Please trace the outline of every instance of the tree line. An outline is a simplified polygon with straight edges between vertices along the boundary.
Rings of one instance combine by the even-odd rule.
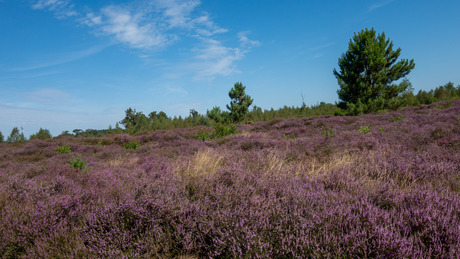
[[[455,86],[451,81],[446,84],[429,91],[420,90],[416,95],[409,80],[405,78],[415,67],[414,60],[403,59],[398,61],[401,51],[400,47],[394,50],[394,44],[386,36],[384,32],[379,34],[373,29],[366,28],[353,36],[348,45],[347,51],[342,54],[338,61],[339,70],[333,69],[333,74],[336,78],[339,86],[337,93],[340,101],[333,104],[324,102],[308,107],[305,103],[302,95],[302,104],[299,108],[294,106],[268,110],[255,106],[251,110],[250,107],[254,100],[244,92],[246,88],[241,82],[236,82],[229,92],[230,102],[226,107],[226,111],[217,106],[200,115],[195,109],[191,109],[188,117],[182,118],[181,116],[172,118],[162,111],[154,111],[146,115],[129,107],[125,112],[125,117],[113,127],[102,130],[89,129],[85,130],[75,129],[72,134],[67,131],[62,132],[60,136],[93,137],[99,137],[104,135],[125,133],[134,134],[141,134],[160,129],[188,128],[201,125],[215,128],[224,131],[228,131],[228,125],[233,125],[239,123],[252,123],[256,121],[268,121],[277,118],[303,117],[325,115],[358,115],[363,113],[378,112],[398,109],[402,107],[431,103],[440,101],[460,98],[460,85]],[[16,126],[5,141],[11,143],[19,143],[27,141],[23,133]],[[52,138],[49,130],[40,128],[38,132],[30,136],[29,140]],[[5,142],[4,136],[0,133],[0,142]]]

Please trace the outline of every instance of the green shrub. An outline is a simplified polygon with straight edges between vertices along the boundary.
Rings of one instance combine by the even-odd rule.
[[[404,118],[404,114],[403,114],[396,116],[390,119],[390,122],[393,122],[403,120],[405,117]]]
[[[370,127],[366,125],[367,126],[361,126],[359,130],[360,133],[365,134],[370,134],[371,132],[371,131]]]
[[[125,149],[131,149],[135,150],[142,144],[138,141],[132,141],[130,142],[124,143],[123,146]]]
[[[327,138],[332,137],[330,138],[335,137],[335,135],[332,130],[332,128],[328,128],[322,127],[322,136],[326,137]]]
[[[64,145],[56,147],[56,152],[60,154],[66,154],[71,152],[71,148],[67,145],[64,144]]]
[[[210,133],[204,130],[200,130],[202,131],[199,131],[197,135],[196,134],[195,139],[203,141],[207,141],[211,140],[211,138]]]
[[[82,170],[89,171],[89,168],[86,168],[85,166],[87,162],[87,161],[81,159],[81,156],[79,156],[77,157],[72,158],[70,165],[74,168],[79,169],[77,170]]]
[[[214,126],[213,137],[217,138],[227,136],[233,134],[237,132],[237,126],[233,124],[228,125],[222,124],[216,124],[215,128]]]

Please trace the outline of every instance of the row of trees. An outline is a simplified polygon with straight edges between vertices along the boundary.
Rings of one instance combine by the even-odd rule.
[[[233,116],[231,111],[222,111],[219,107],[215,107],[204,114],[200,114],[192,108],[188,117],[184,118],[180,117],[169,117],[163,112],[152,112],[147,116],[131,108],[127,109],[125,117],[121,122],[126,129],[121,128],[119,123],[116,123],[115,127],[110,126],[106,129],[99,130],[93,129],[81,130],[83,129],[76,129],[71,133],[67,131],[62,132],[60,136],[91,137],[98,137],[110,134],[119,134],[123,133],[138,134],[152,130],[160,129],[188,128],[200,125],[211,126],[217,124],[223,124],[236,122],[235,117],[240,122],[268,121],[278,118],[307,117],[325,115],[336,115],[345,113],[347,110],[341,109],[337,103],[334,104],[322,102],[316,105],[308,106],[303,102],[301,106],[287,106],[277,109],[263,109],[257,106],[249,107],[253,100],[245,94],[243,94],[239,105],[243,105],[247,108],[234,109]],[[460,98],[460,84],[455,87],[452,81],[446,84],[429,91],[420,90],[416,95],[412,87],[408,81],[408,88],[399,96],[395,97],[392,101],[398,105],[409,106],[424,104],[428,104],[440,101]],[[24,142],[27,140],[16,126],[6,140],[0,131],[0,142],[7,142],[11,143],[20,142]],[[46,139],[52,137],[49,131],[45,129],[41,129],[35,134],[31,135],[29,139]],[[237,110],[243,111],[238,115],[234,115]],[[244,92],[245,88],[237,86],[244,91],[239,92]],[[239,97],[231,100],[236,101]],[[232,107],[231,103],[227,108]]]
[[[89,129],[85,131],[79,129],[73,130],[74,136],[87,137],[123,133],[137,134],[159,129],[185,128],[199,125],[212,126],[244,122],[265,121],[278,117],[295,117],[321,115],[339,115],[344,114],[355,115],[363,113],[376,112],[388,109],[397,109],[404,106],[427,104],[438,101],[456,98],[460,98],[460,85],[456,87],[450,82],[433,90],[427,92],[422,90],[415,95],[411,84],[405,77],[415,68],[414,60],[403,59],[398,61],[401,51],[400,47],[394,50],[393,42],[386,38],[385,33],[377,34],[375,30],[366,28],[353,36],[348,45],[348,49],[338,60],[339,70],[334,69],[333,73],[336,78],[340,88],[337,92],[340,102],[335,104],[320,103],[319,105],[308,107],[303,101],[301,107],[284,107],[277,110],[264,110],[256,106],[249,110],[254,100],[244,92],[246,88],[241,82],[235,83],[229,94],[231,101],[226,107],[228,111],[222,111],[217,105],[203,115],[191,108],[189,116],[184,119],[180,117],[169,118],[164,111],[148,113],[148,116],[131,108],[125,110],[125,116],[120,122],[124,129],[117,123],[113,129],[110,125],[107,130],[95,130]],[[24,142],[26,137],[15,127],[6,141],[11,142]],[[40,129],[40,131],[30,137],[30,139],[44,139],[52,137],[48,130]],[[4,138],[0,131],[0,141],[4,142]],[[73,135],[66,131],[60,135]]]
[[[27,141],[22,131],[21,133],[18,128],[14,127],[9,135],[6,140],[7,143],[22,143]],[[52,138],[52,136],[49,131],[50,130],[40,128],[40,130],[36,133],[30,136],[29,139],[31,140],[35,139],[39,139],[43,140],[45,139]],[[0,143],[5,142],[5,140],[3,135],[0,131]]]
[[[192,109],[190,111],[190,115],[184,119],[175,117],[173,120],[162,111],[158,112],[154,111],[147,116],[129,107],[125,112],[125,117],[120,122],[128,132],[132,134],[161,129],[180,128],[182,127],[202,125],[209,126],[213,123],[224,124],[238,123],[244,120],[249,112],[249,108],[253,102],[253,99],[245,93],[245,87],[241,82],[237,82],[231,90],[229,91],[230,103],[227,107],[228,111],[221,111],[219,107],[215,107],[204,115],[200,115],[196,110]]]

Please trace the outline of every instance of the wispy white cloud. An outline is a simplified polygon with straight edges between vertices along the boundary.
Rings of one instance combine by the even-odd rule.
[[[318,51],[323,49],[326,48],[333,46],[335,44],[332,42],[328,42],[330,43],[326,43],[321,45],[315,46],[310,48],[311,51]]]
[[[195,79],[212,79],[216,76],[227,76],[231,74],[239,71],[236,66],[235,62],[241,59],[244,55],[240,48],[235,48],[227,47],[223,46],[221,42],[212,39],[204,40],[202,45],[199,49],[195,49],[196,54],[194,58],[196,60],[191,63],[189,67],[195,70],[191,72],[195,74]]]
[[[243,48],[244,47],[248,48],[257,47],[261,45],[261,43],[260,42],[256,40],[252,40],[248,38],[248,35],[251,33],[248,31],[242,31],[244,32],[239,32],[238,35],[239,40]]]
[[[381,8],[395,1],[396,0],[388,0],[384,1],[380,1],[372,4],[368,7],[368,11],[373,11],[377,9]]]
[[[194,0],[185,1],[167,0],[157,0],[152,2],[154,9],[160,10],[163,12],[164,20],[168,23],[170,27],[180,27],[189,28],[192,26],[191,19],[191,14],[194,10],[200,3],[200,1]]]
[[[64,91],[56,89],[50,88],[42,88],[34,91],[25,93],[25,97],[28,101],[39,104],[46,105],[66,105],[70,104],[72,96],[68,93]]]
[[[93,26],[100,25],[102,22],[102,17],[98,15],[96,15],[92,12],[88,12],[85,17],[81,18],[80,17],[80,22],[85,25],[89,26]]]
[[[158,29],[153,23],[143,22],[143,14],[139,13],[137,14],[133,14],[128,10],[114,6],[110,6],[102,9],[103,18],[99,19],[96,17],[92,19],[93,24],[101,26],[102,31],[110,35],[114,35],[117,40],[134,48],[142,48],[161,47],[167,45],[172,39],[160,31]]]
[[[46,57],[46,61],[41,60],[37,62],[37,64],[27,66],[17,67],[10,68],[9,71],[14,72],[33,70],[64,64],[91,56],[100,52],[106,47],[104,46],[96,46],[81,51],[66,53],[60,53],[58,58]],[[55,54],[51,55],[49,55],[55,57]]]
[[[322,57],[324,55],[323,50],[324,52],[324,49],[328,48],[334,45],[334,43],[333,42],[329,42],[324,44],[311,47],[309,49],[310,52],[313,52],[312,57],[315,59]]]
[[[134,49],[147,50],[166,48],[183,37],[190,37],[200,42],[190,48],[192,55],[192,60],[186,60],[182,62],[191,65],[197,78],[204,78],[211,79],[218,75],[227,76],[238,71],[236,62],[244,57],[247,52],[253,48],[262,45],[259,41],[249,39],[249,31],[244,31],[237,34],[239,46],[226,46],[220,41],[213,39],[216,34],[228,33],[227,29],[219,26],[214,22],[209,13],[197,9],[201,2],[197,0],[145,0],[136,5],[112,5],[104,7],[97,11],[92,10],[80,13],[75,19],[78,23],[92,28],[97,35],[103,35],[111,37],[116,41]],[[38,0],[32,7],[36,9],[46,9],[56,12],[62,9],[75,10],[72,0]],[[145,57],[149,59],[150,55],[140,54],[139,57]]]
[[[166,90],[167,90],[166,94],[174,94],[187,95],[188,93],[184,88],[167,84],[168,85],[165,85]]]
[[[208,37],[212,36],[216,34],[224,33],[228,32],[228,30],[224,28],[222,28],[215,24],[211,19],[208,14],[206,14],[191,20],[191,24],[196,27],[195,32],[199,35],[204,37]]]
[[[55,14],[57,18],[61,18],[59,19],[75,16],[79,15],[77,11],[75,11],[74,6],[71,2],[70,0],[37,0],[32,6],[33,9],[47,9]]]

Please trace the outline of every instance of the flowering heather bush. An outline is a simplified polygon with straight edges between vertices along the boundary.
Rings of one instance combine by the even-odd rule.
[[[45,141],[35,140],[19,145],[0,143],[0,258],[97,257],[233,257],[293,258],[324,257],[457,258],[460,250],[460,101],[455,101],[406,108],[401,111],[355,117],[339,116],[281,119],[239,126],[237,134],[201,142],[195,138],[200,132],[212,132],[210,128],[202,126],[191,129],[163,130],[140,136],[118,135],[99,138],[80,138],[60,137]],[[90,171],[82,173],[69,165],[69,161],[79,156],[84,158]],[[136,141],[143,144],[134,149],[124,149],[123,144]],[[58,153],[55,148],[69,146],[73,153]],[[366,125],[370,134],[359,132]]]

